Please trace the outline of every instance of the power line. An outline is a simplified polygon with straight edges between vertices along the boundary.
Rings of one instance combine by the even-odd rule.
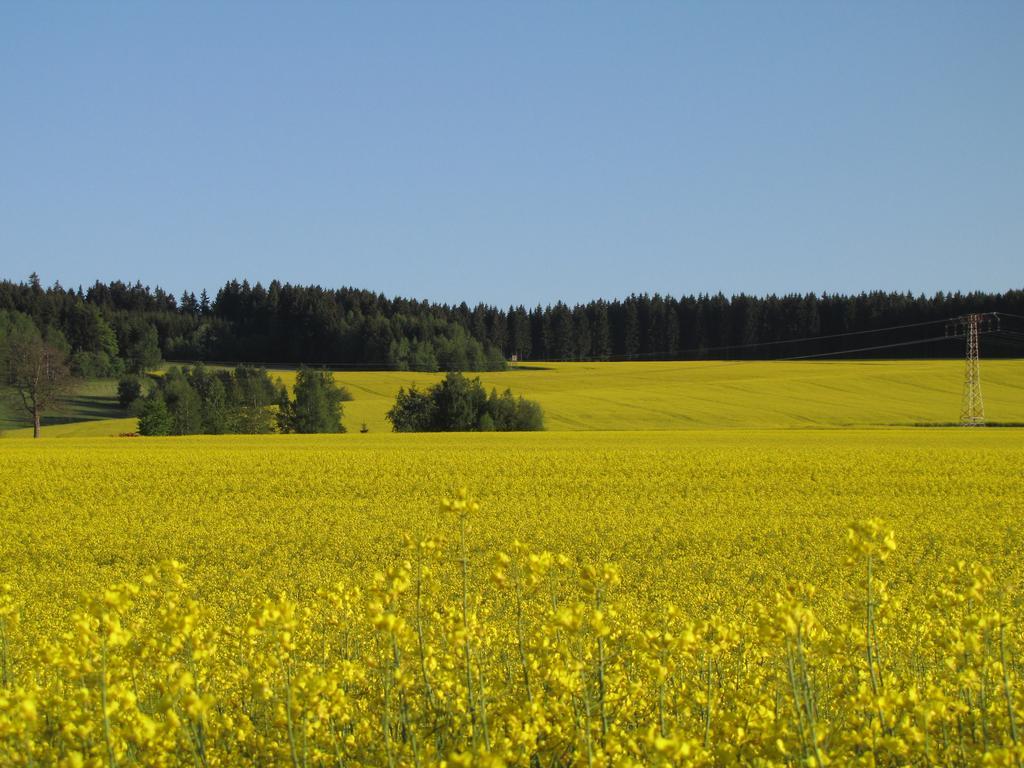
[[[914,345],[954,339],[959,338],[959,336],[948,336],[944,335],[929,338],[868,347],[857,348],[817,354],[779,358],[780,361],[791,361],[815,359],[827,357],[831,357],[892,348],[903,347]]]
[[[303,365],[310,368],[365,370],[376,370],[402,372],[437,372],[437,369],[432,369],[417,367],[398,368],[398,363],[386,361],[342,362],[278,362],[242,361],[188,360],[168,360],[164,361],[177,365],[200,365],[223,367],[251,366],[264,369],[268,371],[294,371],[298,366]]]
[[[951,322],[953,318],[944,318],[944,319],[892,326],[880,328],[803,337],[799,338],[741,344],[722,345],[707,347],[701,347],[679,350],[674,354],[680,355],[692,352],[708,352],[726,350],[737,350],[800,343],[812,341],[827,340],[846,337],[893,331]],[[628,357],[652,356],[662,354],[657,352],[632,354]],[[564,359],[549,360],[549,362],[562,362],[568,360]]]
[[[888,332],[954,322],[954,317],[879,328],[761,342],[698,347],[679,350],[672,352],[657,351],[605,356],[600,360],[621,362],[648,358],[660,361],[679,360],[692,353],[705,354],[710,352],[740,350],[793,344]],[[579,362],[582,358],[574,357],[544,357],[519,362]],[[586,358],[585,361],[592,361],[592,358]]]

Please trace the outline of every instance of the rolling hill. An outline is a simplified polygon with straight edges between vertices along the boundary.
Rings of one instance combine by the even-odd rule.
[[[606,430],[672,430],[702,428],[790,428],[948,424],[958,419],[963,362],[937,361],[671,362],[569,363],[521,365],[504,372],[478,374],[486,387],[511,388],[515,394],[538,400],[545,410],[549,431]],[[335,373],[335,378],[349,389],[355,399],[345,404],[344,424],[353,433],[365,422],[371,432],[390,431],[385,416],[400,386],[426,386],[439,380],[444,374],[405,372],[356,371]],[[134,430],[134,420],[124,418],[113,403],[111,386],[92,383],[63,418],[67,423],[47,427],[46,436],[94,436],[115,435]],[[995,360],[982,363],[982,382],[989,422],[1024,423],[1024,360]],[[288,385],[294,381],[294,371],[272,371]],[[10,438],[31,435],[28,429],[9,429]]]

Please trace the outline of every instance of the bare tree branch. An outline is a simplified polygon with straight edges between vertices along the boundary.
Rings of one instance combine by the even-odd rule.
[[[3,356],[5,363],[2,383],[17,392],[23,408],[33,420],[34,436],[39,438],[42,413],[52,409],[73,389],[73,380],[67,364],[66,355],[61,349],[46,341],[36,332],[21,331],[12,334],[7,338]]]

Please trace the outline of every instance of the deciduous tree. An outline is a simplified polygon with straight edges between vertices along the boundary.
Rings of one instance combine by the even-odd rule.
[[[32,324],[16,323],[7,332],[0,355],[0,373],[3,377],[3,383],[14,392],[14,399],[32,419],[35,439],[40,436],[42,415],[56,406],[73,388],[73,380],[67,362],[67,349],[55,340],[46,339]]]

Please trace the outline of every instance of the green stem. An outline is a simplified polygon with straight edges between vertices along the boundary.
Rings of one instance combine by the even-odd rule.
[[[291,699],[290,672],[290,665],[287,661],[285,664],[285,702],[287,731],[290,749],[291,760],[294,768],[298,768],[299,764],[294,735]]]
[[[478,658],[479,684],[478,706],[481,714],[481,725],[485,748],[490,751],[491,747],[490,742],[487,715],[487,703],[484,667]]]
[[[661,678],[661,672],[659,668],[658,673],[659,678],[658,687],[658,705],[659,727],[659,733],[662,738],[667,736],[665,717],[665,697],[666,689],[665,680]],[[663,651],[660,655],[661,666],[667,668],[667,654]]]
[[[1014,753],[1015,766],[1020,766],[1020,759],[1019,754],[1016,749],[1018,742],[1015,719],[1015,712],[1013,702],[1013,696],[1010,684],[1005,649],[1005,624],[1000,623],[1000,656],[1003,675],[1004,691],[1006,701],[1010,733],[1012,742],[1015,748]]]
[[[424,688],[424,694],[428,709],[432,709],[434,696],[427,668],[426,657],[425,630],[424,632],[422,602],[423,598],[422,565],[422,553],[417,561],[416,588],[416,625],[419,659]]]
[[[598,691],[599,699],[598,703],[601,726],[601,739],[602,747],[604,746],[609,728],[609,722],[606,709],[605,650],[603,637],[599,635],[597,643],[598,645]],[[596,607],[599,612],[602,607],[602,591],[598,588],[595,592]]]
[[[585,742],[587,754],[587,762],[588,768],[592,768],[593,764],[593,750],[591,737],[590,718],[591,720],[590,702],[587,682],[585,678],[582,679],[582,692],[585,718],[584,725]]]
[[[390,686],[392,671],[388,664],[384,664],[382,671],[382,682],[384,693],[384,697],[382,717],[381,721],[388,767],[394,768],[395,764],[391,741],[390,705],[391,699]]]
[[[786,643],[787,666],[788,676],[793,699],[798,735],[800,739],[801,749],[806,762],[809,754],[807,747],[806,730],[804,721],[805,711],[802,705],[798,688],[794,660],[794,655],[791,641],[787,638]]]
[[[462,611],[464,638],[465,676],[467,690],[467,708],[470,716],[471,738],[471,743],[474,748],[477,740],[476,729],[476,713],[473,689],[472,661],[470,635],[468,620],[468,562],[465,539],[466,523],[466,514],[464,511],[460,516],[460,539],[462,586]]]
[[[706,711],[704,735],[703,744],[705,749],[709,746],[711,722],[712,716],[712,681],[711,656],[709,652],[707,656],[706,675]]]
[[[7,637],[6,639],[6,622],[0,619],[0,685],[6,688],[9,684],[8,669]]]
[[[803,648],[801,632],[798,628],[797,637],[797,651],[800,664],[803,684],[804,702],[807,716],[810,740],[818,766],[824,765],[817,743],[816,720],[815,704],[813,700],[806,660]]]
[[[116,758],[111,739],[111,730],[109,717],[107,709],[107,642],[105,629],[101,627],[101,673],[100,684],[103,731],[108,755],[108,761],[110,768],[117,768],[117,763]]]
[[[415,731],[412,727],[407,698],[405,689],[399,688],[399,700],[403,737],[403,741],[408,738],[412,750],[415,768],[419,768],[419,753]],[[394,666],[396,673],[400,668],[401,656],[396,634],[391,632]]]
[[[514,568],[514,577],[516,604],[516,623],[517,639],[520,662],[528,701],[532,703],[533,699],[529,670],[526,654],[523,627],[522,594],[521,584],[519,574],[518,567]]]

